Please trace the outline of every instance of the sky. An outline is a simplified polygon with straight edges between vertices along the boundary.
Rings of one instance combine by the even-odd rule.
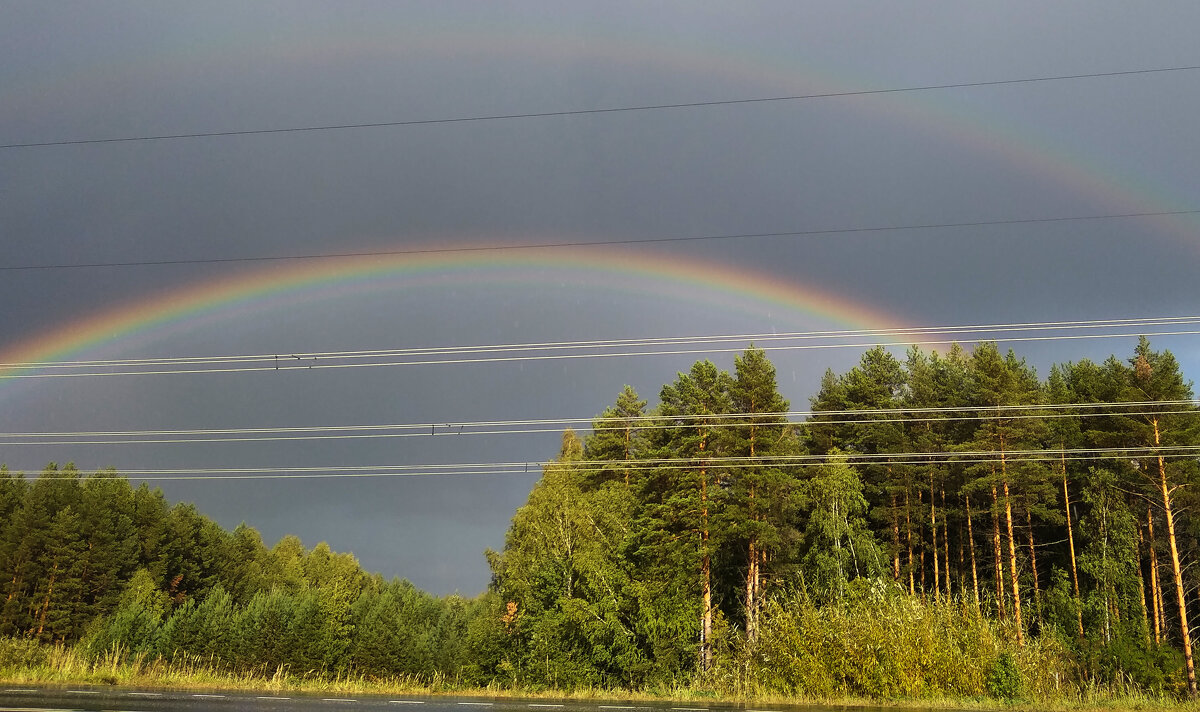
[[[1200,210],[1200,69],[1194,35],[1200,16],[1196,2],[1129,3],[604,2],[11,2],[0,4],[0,328],[0,363],[300,353],[858,329],[1193,316],[1200,301],[1200,214],[1014,223],[1010,221]],[[653,404],[659,389],[701,357],[731,368],[729,351],[616,357],[269,371],[57,378],[0,378],[0,434],[179,429],[310,427],[593,417],[628,383]],[[434,593],[477,594],[489,584],[483,549],[501,547],[509,520],[539,475],[535,468],[502,474],[343,478],[154,481],[171,501],[190,501],[227,528],[246,521],[271,545],[288,532],[356,555],[365,569],[408,579]],[[548,427],[522,434],[236,442],[21,445],[31,438],[0,437],[0,463],[33,474],[51,461],[95,469],[331,468],[544,461],[557,453],[559,433]],[[785,398],[803,411],[824,369],[846,370],[864,348],[771,351]],[[846,93],[808,99],[397,126],[40,146],[19,144],[500,116]],[[1010,343],[1044,375],[1054,362],[1130,354],[1134,337]],[[1189,377],[1200,373],[1200,339],[1176,333],[1151,339],[1176,353]],[[336,259],[261,259],[382,251],[393,254]],[[0,376],[51,374],[54,368],[5,369]],[[1012,80],[1098,74],[1111,76],[1000,84]],[[689,237],[809,233],[705,240]],[[476,248],[560,244],[540,250]],[[966,223],[974,226],[848,231]],[[956,84],[978,86],[862,94]]]

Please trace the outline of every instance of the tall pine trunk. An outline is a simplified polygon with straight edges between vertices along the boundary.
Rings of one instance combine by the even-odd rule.
[[[944,582],[946,598],[949,600],[952,592],[951,583],[950,550],[948,520],[944,483],[941,488],[941,501],[943,512],[943,539],[944,561]],[[961,559],[961,542],[960,544],[960,561]]]
[[[975,541],[973,534],[973,527],[969,495],[968,493],[964,498],[966,509],[967,531],[971,564],[971,571],[973,588],[976,608],[978,609],[980,605],[980,597],[977,566]]]
[[[910,595],[915,595],[914,566],[914,558],[912,540],[911,509],[910,502],[909,487],[906,482],[905,499],[905,515],[907,546],[907,562],[909,586],[909,591]]]
[[[1147,601],[1147,593],[1144,570],[1142,563],[1142,548],[1144,541],[1140,526],[1139,525],[1136,537],[1134,542],[1138,572],[1139,594],[1139,602],[1141,605],[1145,635],[1145,641],[1148,647],[1151,642],[1150,634],[1151,626],[1149,615],[1149,605]]]
[[[926,575],[926,548],[924,538],[924,531],[923,524],[918,523],[918,537],[920,544],[919,564],[920,568],[919,580],[922,600],[924,600],[927,592]],[[923,492],[918,488],[918,511],[923,507]]]
[[[1062,459],[1061,463],[1062,467],[1061,471],[1063,480],[1064,501],[1072,577],[1074,588],[1075,605],[1077,616],[1078,635],[1081,641],[1084,637],[1084,631],[1082,615],[1082,603],[1079,584],[1072,524],[1065,453],[1065,443],[1060,443]]]
[[[938,546],[938,527],[936,513],[934,481],[934,467],[931,463],[929,472],[930,496],[931,535],[933,567],[934,599],[940,600],[940,579],[939,560],[940,552]]]
[[[35,636],[40,638],[43,633],[47,616],[58,571],[58,562],[55,560],[48,583],[47,591],[38,616],[38,625]]]
[[[755,643],[757,636],[756,605],[756,570],[758,566],[759,554],[752,538],[748,545],[748,566],[746,584],[745,614],[746,618],[746,638],[749,643]]]
[[[991,488],[992,502],[993,537],[995,565],[994,569],[998,611],[1000,619],[1006,619],[1005,601],[1003,581],[1004,574],[1002,554],[1002,542],[999,524],[999,505],[997,487],[993,484]]]
[[[702,591],[701,635],[700,658],[701,670],[706,671],[710,669],[712,660],[712,604],[711,565],[709,547],[709,518],[707,488],[707,463],[703,461],[700,474],[701,516],[701,567]],[[702,458],[705,449],[706,436],[702,436],[698,447]]]
[[[1167,526],[1168,537],[1181,632],[1181,638],[1187,674],[1189,694],[1194,699],[1197,695],[1197,684],[1193,658],[1181,567],[1177,544],[1171,494],[1166,477],[1164,460],[1161,454],[1157,456],[1159,483]],[[1156,449],[1161,445],[1158,418],[1152,419]]]
[[[701,649],[700,654],[702,670],[706,671],[710,668],[712,659],[712,607],[711,564],[708,543],[709,539],[707,497],[706,486],[706,472],[702,469],[701,474],[702,526],[701,533],[702,559],[701,563],[702,591]]]
[[[1028,545],[1030,556],[1030,564],[1033,576],[1033,580],[1035,604],[1035,611],[1040,629],[1043,625],[1042,609],[1034,535],[1030,509],[1027,502],[1026,511],[1027,523]]]
[[[12,579],[6,599],[6,603],[12,600],[15,596],[20,584],[19,571],[19,564],[14,569],[14,575]]]
[[[897,499],[894,491],[891,496],[891,515],[892,531],[893,553],[892,562],[893,578],[896,582],[900,580],[900,557],[899,526],[897,506]]]
[[[748,545],[745,610],[746,639],[751,645],[756,641],[758,628],[757,622],[758,596],[760,583],[758,566],[760,557],[757,544],[757,529],[750,534]],[[749,498],[748,507],[752,521],[757,521],[758,517],[755,507],[755,488],[752,482],[749,492]],[[755,456],[755,426],[753,421],[750,426],[749,453],[752,463]]]
[[[1161,585],[1159,581],[1156,547],[1153,525],[1152,508],[1148,504],[1147,509],[1147,523],[1149,539],[1148,545],[1150,576],[1151,599],[1150,604],[1152,609],[1155,643],[1160,645],[1165,634],[1165,620],[1163,620],[1163,611],[1161,593]]]
[[[1019,582],[1017,568],[1012,512],[1006,465],[1005,446],[1004,435],[1000,435],[1001,471],[1004,499],[1011,581],[1013,601],[1013,612],[1017,633],[1018,644],[1024,646],[1024,636],[1020,602]]]
[[[957,580],[960,595],[967,590],[965,579],[965,575],[966,570],[964,525],[960,519],[957,529],[957,536],[958,544],[957,549],[958,555]]]
[[[1148,505],[1147,510],[1147,524],[1148,528],[1151,572],[1151,584],[1156,625],[1157,642],[1161,643],[1167,636],[1167,622],[1165,616],[1165,610],[1163,602],[1163,585],[1160,579],[1156,548],[1156,538],[1154,533],[1152,507]]]

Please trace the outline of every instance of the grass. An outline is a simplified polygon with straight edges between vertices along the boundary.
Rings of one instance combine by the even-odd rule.
[[[1200,703],[1148,696],[1131,689],[1089,689],[1036,700],[1008,702],[985,698],[864,699],[847,697],[823,698],[772,695],[729,695],[709,687],[681,683],[645,690],[627,690],[606,688],[546,689],[516,689],[499,685],[473,686],[439,674],[427,679],[410,676],[379,678],[344,673],[331,676],[314,670],[298,671],[282,667],[236,673],[218,668],[214,660],[182,655],[170,661],[114,651],[92,660],[73,646],[47,646],[24,640],[0,639],[0,683],[51,687],[70,685],[113,686],[162,690],[319,693],[374,695],[449,695],[493,698],[664,701],[768,705],[789,705],[925,709],[997,710],[1062,712],[1128,710],[1180,710],[1200,712]]]

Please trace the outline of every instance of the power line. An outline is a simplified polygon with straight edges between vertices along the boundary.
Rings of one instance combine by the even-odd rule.
[[[635,347],[665,345],[691,345],[736,342],[767,343],[781,341],[860,337],[959,335],[1021,331],[1059,331],[1084,329],[1156,327],[1200,324],[1200,316],[1176,316],[1037,322],[998,323],[994,324],[786,332],[668,337],[647,337],[613,340],[508,343],[502,344],[313,352],[291,352],[185,357],[148,357],[123,359],[36,361],[0,363],[0,370],[35,368],[42,369],[64,369],[88,367],[118,367],[247,363],[266,363],[271,371],[308,367],[308,361],[388,357],[477,354]],[[288,365],[294,361],[303,362],[298,366]]]
[[[86,377],[202,374],[221,374],[386,367],[528,362],[677,355],[703,355],[739,353],[746,349],[734,348],[663,349],[658,350],[507,356],[464,357],[449,359],[425,359],[398,361],[343,363],[326,363],[316,358],[293,365],[143,370],[36,373],[23,373],[0,375],[0,381],[11,379],[77,378]],[[1179,336],[1200,334],[1200,330],[1172,330],[1168,331],[1148,331],[1095,334],[1078,334],[1004,337],[984,340],[997,343],[1011,343],[1102,339],[1113,338]],[[758,347],[765,352],[883,347],[894,346],[894,342],[858,343],[850,343],[782,345]],[[956,339],[918,339],[904,342],[916,346],[951,346],[960,342]]]
[[[1057,331],[1082,329],[1155,327],[1200,324],[1200,315],[1056,321],[828,330],[707,335],[543,342],[520,342],[516,343],[313,352],[294,352],[201,356],[11,362],[0,362],[0,370],[25,368],[58,369],[87,367],[257,363],[274,363],[278,361],[329,359],[357,359],[361,358],[522,352],[548,350],[568,350],[739,342],[767,342],[855,337],[876,337],[914,335],[922,336],[1023,331]]]
[[[660,458],[625,461],[588,460],[565,462],[549,461],[320,467],[133,469],[120,473],[115,471],[99,472],[96,477],[128,476],[136,479],[163,480],[309,479],[322,478],[505,475],[528,474],[547,467],[567,467],[576,472],[683,470],[701,468],[714,469],[758,466],[773,467],[809,467],[826,465],[832,458],[828,455],[777,455],[697,458]],[[1159,447],[1134,447],[997,450],[950,452],[844,453],[842,457],[852,463],[886,462],[892,465],[917,464],[966,464],[1050,462],[1104,459],[1132,459],[1149,456],[1169,458],[1197,458],[1200,446],[1177,446]],[[78,476],[47,475],[38,479],[59,480],[78,480]]]
[[[667,430],[695,426],[704,420],[703,427],[714,430],[743,427],[750,421],[761,427],[802,427],[840,425],[875,425],[888,423],[973,422],[992,420],[1048,419],[1156,415],[1200,415],[1198,398],[1174,401],[1112,402],[994,406],[933,407],[812,411],[791,411],[775,413],[729,413],[696,415],[575,418],[429,423],[200,429],[0,433],[0,446],[128,445],[133,444],[202,444],[236,442],[274,442],[428,437],[455,437],[465,435],[507,435],[557,433],[573,425],[594,425],[626,426],[642,431]],[[1109,412],[1053,412],[1121,408],[1150,408],[1158,409]],[[763,422],[764,418],[815,417],[822,419],[805,421],[785,420]],[[984,415],[945,415],[946,413],[988,413]],[[835,419],[839,416],[864,416],[850,419]],[[911,417],[918,415],[934,414],[929,417]],[[905,415],[910,417],[879,417]],[[80,438],[108,438],[102,440]]]
[[[1200,209],[1173,210],[1038,218],[1026,218],[946,223],[936,223],[769,232],[602,240],[592,241],[568,241],[548,243],[521,243],[504,245],[427,248],[270,256],[152,260],[0,266],[0,271],[26,271],[239,263],[243,263],[440,254],[610,246],[781,237],[798,237],[849,234],[860,234],[929,229],[952,229],[995,226],[1129,219],[1200,214]]]
[[[553,460],[399,465],[271,467],[235,468],[128,469],[122,472],[127,475],[227,474],[323,473],[362,472],[450,472],[468,474],[481,470],[522,472],[532,469],[550,467],[621,469],[694,468],[700,466],[717,468],[744,465],[793,465],[803,463],[825,464],[831,459],[830,455],[818,454],[708,457],[650,458],[631,460],[583,460],[563,462]],[[950,461],[966,458],[1004,457],[1009,462],[1021,457],[1049,455],[1122,456],[1137,456],[1167,454],[1183,456],[1200,451],[1200,445],[1155,447],[1145,446],[1090,448],[990,450],[952,451],[900,451],[892,453],[841,453],[847,460],[861,462],[884,461],[891,462],[898,458],[912,458],[921,463],[929,462],[929,458],[946,458]]]
[[[312,132],[497,121],[703,108],[710,107],[769,103],[981,87],[1027,84],[1190,71],[1200,69],[1200,65],[1033,77],[999,80],[920,85],[892,88],[722,100],[608,107],[588,109],[482,115],[381,122],[321,125],[242,130],[214,131],[88,139],[68,139],[38,142],[1,144],[0,149],[35,148],[57,146],[121,143]]]
[[[480,430],[455,430],[449,427],[435,432],[339,432],[356,429],[331,426],[327,434],[236,435],[193,437],[154,437],[146,436],[98,440],[76,439],[48,440],[16,440],[0,442],[0,447],[30,447],[93,445],[195,444],[283,442],[295,442],[476,436],[501,436],[561,433],[565,427],[532,427],[512,429]],[[1032,414],[1009,416],[980,416],[838,420],[789,421],[757,423],[760,428],[772,426],[806,428],[814,426],[882,424],[886,423],[979,422],[1002,419],[1013,420],[1053,419],[1102,417],[1116,415],[1127,416],[1200,415],[1198,410],[1158,410],[1112,413],[1070,414]],[[648,424],[636,427],[641,431],[670,430],[688,426],[677,424]],[[744,427],[741,422],[705,424],[705,429],[716,430]],[[49,434],[29,433],[25,437],[49,437]]]

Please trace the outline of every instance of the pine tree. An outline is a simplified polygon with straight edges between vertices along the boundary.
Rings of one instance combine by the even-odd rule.
[[[213,522],[199,513],[192,504],[178,504],[170,509],[165,520],[160,552],[164,575],[164,587],[176,605],[181,605],[189,598],[202,599],[219,580],[219,573],[225,566],[225,533]]]
[[[136,562],[138,566],[146,569],[162,586],[165,576],[165,561],[162,548],[169,508],[162,492],[158,489],[151,490],[143,483],[133,492],[133,508],[132,517],[139,549]]]
[[[44,640],[60,642],[78,637],[86,620],[79,609],[83,586],[82,571],[86,545],[79,515],[71,504],[56,512],[49,528],[46,546],[42,553],[41,569],[45,576],[34,590],[35,611],[28,635]]]
[[[211,661],[216,665],[231,668],[237,657],[237,643],[235,639],[237,612],[233,599],[221,585],[217,585],[198,605],[193,599],[176,608],[162,627],[159,642],[159,653],[170,660],[176,653],[186,653]]]
[[[883,347],[875,347],[864,353],[858,364],[841,378],[845,406],[852,411],[894,410],[901,406],[909,375],[899,361]],[[862,473],[866,496],[875,514],[881,540],[889,541],[893,576],[897,581],[900,576],[900,520],[903,509],[901,503],[908,492],[906,485],[911,471],[906,465],[895,464],[893,456],[860,465],[857,469]],[[903,426],[897,413],[856,413],[840,416],[852,422],[839,446],[849,452],[873,455],[887,455],[903,451],[907,445]]]
[[[646,481],[642,495],[644,520],[641,524],[644,540],[638,548],[642,558],[648,557],[682,571],[692,570],[694,584],[683,583],[682,591],[699,590],[699,639],[698,660],[701,670],[708,670],[712,661],[714,593],[713,557],[725,533],[714,526],[722,520],[717,508],[716,489],[728,482],[728,470],[717,467],[713,460],[724,455],[726,435],[713,416],[726,414],[730,411],[729,391],[730,377],[707,360],[695,363],[688,374],[679,373],[675,382],[661,389],[658,414],[664,427],[657,431],[656,455],[676,461],[661,468]]]
[[[1198,694],[1185,595],[1185,585],[1176,529],[1175,492],[1189,481],[1190,472],[1180,463],[1168,463],[1161,450],[1172,445],[1183,444],[1188,436],[1187,426],[1178,411],[1193,410],[1177,403],[1141,407],[1145,415],[1126,416],[1126,421],[1132,428],[1134,438],[1143,446],[1154,448],[1156,454],[1143,460],[1142,472],[1151,485],[1161,506],[1165,524],[1174,584],[1175,599],[1181,631],[1181,644],[1185,658],[1189,693],[1194,699]],[[1191,384],[1184,380],[1174,356],[1168,351],[1154,352],[1145,337],[1141,337],[1130,362],[1126,400],[1142,402],[1185,401],[1192,399]]]
[[[351,605],[361,596],[367,579],[354,555],[333,553],[326,542],[320,542],[304,557],[303,566],[309,597],[303,603],[314,610],[305,612],[309,618],[309,627],[300,638],[308,650],[303,657],[308,664],[327,670],[341,669],[346,659],[352,627]]]
[[[424,650],[420,643],[423,622],[414,610],[418,607],[414,599],[420,594],[408,581],[394,581],[385,585],[382,590],[365,592],[355,603],[352,609],[354,623],[350,654],[354,667],[365,674],[384,677],[427,672],[428,666]]]
[[[816,394],[810,398],[810,406],[813,414],[806,423],[805,434],[805,448],[814,454],[827,455],[832,449],[844,446],[852,429],[841,412],[850,408],[845,383],[832,369],[826,369],[821,379],[819,388]]]
[[[1017,565],[1016,540],[1013,511],[1014,487],[1028,468],[1020,463],[1010,463],[1009,451],[1033,448],[1038,441],[1036,424],[1015,416],[1005,407],[1035,404],[1039,395],[1039,384],[1031,369],[1011,351],[1002,357],[993,342],[977,345],[972,358],[973,398],[977,404],[990,409],[990,417],[981,424],[977,433],[979,450],[993,452],[1000,462],[992,478],[993,494],[1006,530],[1007,561],[1014,619],[1019,643],[1025,641]]]
[[[139,569],[132,577],[122,593],[116,610],[103,620],[95,634],[90,636],[88,642],[89,652],[93,657],[121,651],[128,653],[150,653],[160,649],[159,637],[164,615],[169,604],[169,599],[159,588],[154,576],[145,569]]]
[[[793,507],[788,504],[794,494],[794,478],[785,467],[767,460],[761,463],[754,459],[787,454],[789,444],[787,420],[783,415],[790,407],[777,390],[775,369],[762,350],[751,347],[744,354],[735,357],[735,374],[729,388],[732,412],[738,416],[727,430],[727,456],[749,458],[750,462],[732,471],[733,485],[727,493],[724,514],[729,530],[737,532],[745,547],[744,590],[744,623],[747,640],[753,643],[757,635],[759,613],[763,602],[765,570],[778,555],[786,538]]]
[[[646,401],[642,400],[631,386],[625,385],[618,396],[614,405],[605,409],[603,413],[593,421],[593,431],[586,439],[583,458],[590,461],[604,461],[611,464],[599,467],[587,473],[586,480],[590,487],[594,488],[607,481],[622,479],[626,487],[631,486],[631,479],[634,475],[633,462],[639,458],[644,447],[643,431]]]
[[[268,592],[256,594],[239,613],[234,624],[234,637],[237,642],[237,653],[238,667],[245,671],[254,671],[270,675],[281,669],[286,670],[292,660],[292,653],[295,643],[293,636],[293,624],[297,608],[297,600],[303,593],[294,594],[277,589]]]
[[[247,601],[255,594],[268,588],[269,554],[258,531],[242,522],[237,526],[230,535],[228,550],[228,565],[221,575],[221,587],[237,601]]]
[[[81,570],[81,584],[80,619],[82,624],[97,615],[104,615],[115,609],[124,585],[128,582],[139,564],[137,531],[133,521],[134,505],[133,501],[134,493],[127,480],[109,469],[86,479],[82,483],[80,512],[81,526],[86,538],[86,550],[83,554]]]
[[[1063,513],[1068,543],[1069,557],[1079,638],[1083,639],[1085,634],[1082,613],[1082,599],[1079,582],[1074,529],[1071,510],[1070,477],[1065,450],[1079,447],[1082,443],[1082,429],[1078,417],[1072,417],[1069,412],[1061,412],[1058,417],[1052,419],[1047,423],[1050,448],[1056,446],[1060,451],[1059,472],[1061,476],[1063,499]],[[1078,397],[1071,388],[1070,375],[1073,366],[1069,363],[1064,366],[1057,365],[1052,368],[1046,384],[1046,402],[1060,406],[1078,401]]]
[[[903,403],[909,409],[904,444],[911,452],[929,453],[925,458],[928,463],[915,467],[914,477],[905,477],[904,486],[907,495],[915,484],[928,494],[928,509],[921,512],[922,516],[927,511],[931,539],[929,545],[932,555],[933,583],[933,598],[940,597],[943,572],[939,562],[937,492],[944,488],[948,470],[940,454],[948,449],[947,435],[939,409],[945,407],[944,399],[948,395],[942,386],[941,365],[936,353],[927,356],[914,346],[908,353],[908,386]],[[942,518],[944,522],[946,515],[943,507]],[[949,570],[943,573],[948,578]]]
[[[0,472],[0,509],[3,516],[0,520],[0,593],[3,597],[0,603],[0,635],[14,635],[19,629],[18,616],[23,600],[29,569],[32,546],[28,539],[40,513],[28,509],[29,483],[19,474],[12,474],[4,467]]]
[[[49,612],[45,594],[54,592],[48,583],[52,576],[59,582],[62,578],[54,568],[56,561],[60,567],[69,564],[65,558],[56,558],[51,549],[55,544],[52,531],[57,514],[68,508],[77,513],[80,504],[79,473],[70,463],[60,470],[56,463],[50,463],[28,489],[22,505],[15,513],[12,530],[14,538],[10,546],[10,572],[5,575],[8,584],[3,609],[0,613],[0,632],[10,635],[42,635],[45,631],[45,617]],[[71,521],[63,520],[58,525],[63,528],[70,527]],[[68,545],[74,546],[74,534]],[[71,552],[59,552],[64,556]]]
[[[275,589],[286,591],[290,593],[298,593],[306,587],[303,564],[306,551],[300,539],[293,535],[286,535],[280,539],[267,555],[263,583],[261,591],[269,591]]]

